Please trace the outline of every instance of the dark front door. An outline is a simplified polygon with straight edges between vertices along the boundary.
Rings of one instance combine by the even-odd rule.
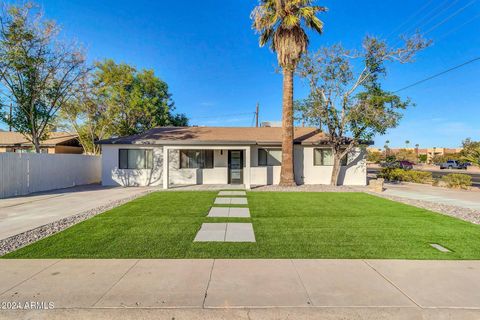
[[[229,150],[228,153],[228,169],[229,167],[228,179],[230,184],[242,184],[243,182],[243,151],[239,150]]]

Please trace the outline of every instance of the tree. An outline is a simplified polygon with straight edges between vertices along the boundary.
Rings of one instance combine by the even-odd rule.
[[[97,63],[95,72],[82,83],[81,88],[74,97],[65,103],[62,109],[61,116],[64,125],[78,134],[80,142],[84,146],[86,153],[99,154],[101,149],[94,142],[113,136],[122,136],[136,134],[157,126],[188,126],[188,119],[185,114],[173,114],[173,105],[167,84],[155,76],[152,70],[143,70],[139,72],[132,66],[125,64],[117,64],[110,59],[102,63]]]
[[[113,125],[114,129],[112,134],[120,136],[137,134],[149,129],[159,126],[188,126],[188,118],[183,114],[173,115],[174,105],[169,92],[167,83],[155,76],[153,70],[145,70],[137,71],[135,67],[129,65],[124,63],[117,64],[112,60],[107,60],[101,63],[97,63],[93,81],[93,85],[96,94],[105,106],[113,120]]]
[[[367,150],[367,161],[373,163],[380,163],[385,158],[381,151],[377,151]]]
[[[386,42],[375,37],[367,36],[363,41],[361,50],[357,51],[346,50],[339,44],[329,47],[321,48],[318,52],[304,57],[299,68],[299,75],[306,79],[310,87],[309,101],[313,101],[310,108],[316,108],[320,110],[322,121],[328,131],[328,143],[332,146],[334,161],[331,180],[331,185],[338,185],[341,165],[341,160],[355,148],[370,140],[377,134],[385,134],[388,129],[396,126],[402,116],[401,112],[411,104],[409,99],[403,100],[393,93],[383,90],[380,81],[387,74],[386,63],[391,62],[407,63],[412,61],[417,52],[429,46],[430,42],[419,35],[415,35],[405,40],[405,45],[401,48],[390,48]],[[354,66],[361,66],[361,71],[357,72]]]
[[[408,140],[405,141],[406,148],[408,148],[410,144],[410,141]]]
[[[287,186],[295,185],[293,159],[293,141],[294,137],[293,116],[293,95],[294,75],[298,62],[307,49],[309,40],[304,28],[309,28],[319,33],[323,31],[323,22],[317,17],[317,13],[326,11],[325,7],[312,5],[314,0],[260,0],[258,6],[252,11],[253,27],[260,35],[260,47],[270,43],[271,49],[276,52],[279,65],[283,71],[283,76],[282,137],[282,160],[280,185]]]
[[[0,82],[0,103],[2,108],[11,104],[13,108],[12,117],[6,112],[0,112],[0,119],[19,132],[32,142],[37,153],[40,152],[40,141],[48,136],[48,132],[52,129],[58,111],[77,89],[77,83],[88,71],[85,64],[85,57],[81,49],[74,45],[64,43],[58,39],[60,30],[53,21],[45,20],[35,5],[28,3],[22,6],[5,5],[0,14]]]
[[[474,141],[470,138],[467,138],[462,142],[463,148],[461,152],[460,153],[462,159],[478,166],[480,166],[480,141]]]
[[[404,149],[400,149],[395,155],[396,159],[399,160],[405,160],[413,163],[417,163],[418,161],[418,157],[414,150]]]
[[[99,155],[101,150],[100,145],[95,144],[96,141],[108,138],[115,132],[114,121],[114,114],[96,93],[96,89],[93,85],[91,79],[85,79],[76,95],[64,104],[60,112],[60,121],[61,125],[70,131],[74,131],[78,136],[78,140],[83,147],[86,154]]]

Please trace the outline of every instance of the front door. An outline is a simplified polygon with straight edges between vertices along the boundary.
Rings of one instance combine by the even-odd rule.
[[[242,184],[243,182],[243,151],[239,150],[229,150],[228,153],[228,166],[229,170],[228,177],[229,184]]]

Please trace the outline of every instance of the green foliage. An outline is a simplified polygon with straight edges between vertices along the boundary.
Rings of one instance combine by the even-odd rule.
[[[461,160],[462,158],[463,157],[459,154],[461,153],[450,153],[452,154],[437,155],[433,156],[431,161],[435,164],[439,164],[447,162],[449,160]]]
[[[327,11],[325,7],[313,5],[314,0],[286,0],[282,1],[274,0],[260,0],[258,6],[251,12],[252,27],[259,35],[259,42],[261,47],[270,44],[271,49],[277,53],[278,63],[283,68],[293,71],[302,55],[307,49],[309,39],[304,29],[308,28],[322,34],[323,29],[323,23],[317,16],[318,13]]]
[[[368,150],[367,153],[367,161],[373,163],[379,163],[384,159],[384,155],[380,152],[372,151],[373,150]]]
[[[179,125],[188,125],[188,120],[185,115],[173,115],[174,105],[168,90],[168,85],[154,74],[153,70],[145,70],[137,71],[133,66],[123,63],[118,64],[111,60],[107,60],[96,65],[96,70],[93,80],[93,85],[95,92],[107,109],[108,115],[113,121],[113,134],[120,136],[137,134],[158,126]]]
[[[461,155],[461,159],[470,162],[475,165],[480,166],[480,141],[474,141],[469,138],[468,138],[463,141],[463,149],[460,154]]]
[[[397,168],[383,168],[379,176],[379,177],[383,178],[388,181],[401,182],[410,182],[427,184],[431,184],[433,180],[432,173],[428,172],[411,170],[405,170]]]
[[[44,19],[38,8],[30,3],[19,6],[11,5],[5,5],[2,9],[0,21],[0,107],[13,106],[12,118],[8,112],[0,112],[0,119],[28,138],[35,146],[36,151],[40,152],[40,140],[48,136],[48,132],[55,123],[57,113],[61,107],[76,89],[77,81],[85,76],[88,70],[85,65],[85,57],[81,49],[59,40],[58,35],[60,30],[53,21]]]
[[[404,160],[409,161],[413,163],[417,163],[418,162],[418,158],[416,153],[414,150],[402,149],[395,154],[396,159],[399,160]]]
[[[368,36],[364,38],[360,51],[347,50],[340,44],[322,48],[316,52],[304,57],[299,65],[298,72],[308,83],[310,87],[310,93],[308,98],[304,100],[304,106],[296,111],[301,113],[300,118],[307,119],[313,115],[320,118],[320,123],[328,129],[329,142],[333,148],[335,159],[341,158],[356,146],[368,143],[375,136],[385,134],[388,129],[395,128],[402,117],[402,111],[412,104],[408,99],[404,100],[399,96],[382,88],[381,82],[387,75],[387,65],[393,62],[405,63],[412,62],[415,54],[429,46],[430,42],[418,35],[406,39],[404,46],[400,48],[393,48],[388,46],[387,42],[376,37]],[[339,171],[336,163],[332,171],[332,184],[338,183]]]
[[[455,174],[450,174],[443,176],[441,180],[450,188],[469,189],[472,185],[472,178],[470,175],[462,174],[457,174],[453,173]]]
[[[426,163],[428,158],[429,157],[425,154],[421,154],[418,156],[419,162],[424,163]]]

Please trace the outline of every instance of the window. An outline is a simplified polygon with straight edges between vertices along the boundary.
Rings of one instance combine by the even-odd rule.
[[[149,149],[119,149],[119,169],[153,169],[153,150]]]
[[[191,168],[196,168],[201,169],[206,168],[210,168],[210,169],[214,167],[213,162],[214,159],[213,150],[180,150],[180,169]]]
[[[281,164],[282,153],[281,149],[258,149],[258,166],[280,166]]]
[[[333,154],[333,150],[331,149],[320,149],[316,148],[315,150],[314,148],[314,166],[333,166],[334,162]],[[346,166],[348,162],[348,155],[346,155],[341,161],[341,166]]]

